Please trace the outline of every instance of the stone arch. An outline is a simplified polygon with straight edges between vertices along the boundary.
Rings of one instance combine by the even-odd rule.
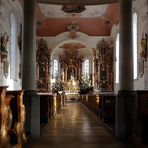
[[[68,42],[76,42],[80,43],[84,45],[89,49],[91,49],[91,48],[88,43],[88,41],[90,37],[88,35],[81,32],[78,32],[78,38],[74,39],[69,39],[68,37],[68,33],[70,32],[65,32],[63,33],[62,33],[56,36],[56,42],[54,43],[53,44],[51,48],[52,49],[51,54],[51,58],[53,56],[55,49],[59,47],[61,45]],[[93,55],[93,50],[92,53]]]

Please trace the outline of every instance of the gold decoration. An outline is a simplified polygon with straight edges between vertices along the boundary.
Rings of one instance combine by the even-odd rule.
[[[78,55],[78,53],[77,49],[72,49],[73,48],[69,49],[65,49],[64,54],[62,55],[60,55],[60,59],[61,67],[63,70],[65,74],[64,76],[64,80],[68,81],[69,80],[70,80],[72,76],[74,78],[72,79],[79,80],[80,80],[81,71],[82,67],[83,57]]]
[[[7,94],[7,96],[13,96],[12,100],[13,102],[11,106],[10,105],[12,112],[13,117],[14,115],[14,119],[12,119],[12,123],[13,123],[10,130],[10,133],[14,133],[12,135],[15,135],[17,136],[17,147],[22,148],[24,143],[26,142],[26,137],[24,128],[25,120],[25,114],[26,114],[25,110],[25,106],[23,104],[23,91],[8,91]],[[14,138],[12,137],[11,136],[10,134],[10,137],[11,138]]]
[[[79,85],[79,81],[71,80],[70,80],[64,83],[64,89],[65,93],[72,94],[72,93],[77,94],[78,94],[80,90]]]
[[[10,147],[8,134],[9,126],[8,128],[9,124],[9,104],[11,99],[10,97],[6,97],[6,88],[8,87],[0,87],[0,147]]]
[[[111,42],[105,41],[104,39],[100,41],[97,44],[97,48],[95,54],[95,63],[96,68],[95,81],[97,84],[99,90],[102,91],[113,91],[113,48],[111,44],[109,43]]]
[[[7,59],[4,59],[3,62],[3,73],[6,78],[8,77],[9,64]]]
[[[99,104],[100,100],[100,99],[99,95],[96,95],[96,103]]]
[[[37,60],[36,64],[37,63],[36,73],[37,77],[37,81],[36,86],[37,84],[37,90],[40,92],[47,92],[49,91],[50,83],[50,79],[49,77],[50,71],[49,72],[50,67],[49,69],[50,65],[50,49],[48,49],[47,44],[47,42],[41,38],[38,42],[37,54],[36,56]]]
[[[70,32],[69,37],[69,38],[73,39],[77,37],[77,32],[79,29],[79,25],[77,24],[78,23],[72,22],[70,24],[69,23],[67,27]]]
[[[4,32],[1,38],[0,37],[1,43],[0,47],[1,49],[0,48],[1,52],[0,50],[1,54],[0,52],[1,57],[1,61],[2,63],[4,59],[7,59],[8,55],[7,49],[7,45],[9,40],[9,35],[8,37],[7,32]]]
[[[1,52],[7,53],[7,46],[9,39],[9,35],[8,37],[7,32],[4,32],[1,38]]]
[[[141,40],[141,50],[140,55],[143,60],[144,58],[144,61],[147,61],[147,34],[143,35],[143,36]]]

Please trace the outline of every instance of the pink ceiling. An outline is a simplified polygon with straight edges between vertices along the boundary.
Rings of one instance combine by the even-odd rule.
[[[113,24],[118,24],[119,23],[120,13],[120,8],[119,10],[120,6],[119,8],[119,3],[114,3],[116,4],[111,4],[109,5],[107,10],[106,11],[105,15],[108,20],[111,20],[109,21]]]
[[[36,10],[37,18],[37,35],[40,36],[55,36],[66,31],[68,31],[67,29],[67,25],[73,21],[77,23],[80,27],[79,31],[84,33],[90,36],[109,36],[111,31],[112,25],[115,24],[119,23],[119,4],[117,3],[113,4],[109,4],[107,9],[104,15],[99,17],[79,18],[48,18],[43,16],[37,4]]]

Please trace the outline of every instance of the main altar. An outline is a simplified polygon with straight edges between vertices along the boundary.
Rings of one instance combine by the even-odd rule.
[[[78,54],[77,48],[78,48],[76,43],[76,45],[72,43],[68,43],[68,44],[61,46],[65,49],[64,54],[60,55],[61,71],[62,71],[64,75],[62,75],[63,80],[64,84],[64,90],[66,97],[67,100],[77,100],[79,97],[79,93],[80,89],[79,85],[79,81],[81,77],[82,71],[82,66],[83,58],[82,56]]]
[[[70,79],[72,80],[68,80],[68,81],[64,83],[64,89],[67,101],[68,100],[77,100],[79,97],[79,92],[80,90],[79,85],[79,81],[78,80]]]

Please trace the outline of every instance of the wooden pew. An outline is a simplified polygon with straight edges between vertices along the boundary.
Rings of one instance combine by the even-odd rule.
[[[99,116],[101,120],[102,119],[105,124],[109,126],[112,130],[115,130],[115,101],[116,95],[113,93],[108,93],[102,92],[104,93],[100,93],[96,95],[82,95],[81,97],[81,101],[91,110],[98,116]]]
[[[11,100],[11,96],[6,97],[6,90],[7,86],[2,86],[4,87],[0,87],[0,132],[1,130],[0,135],[0,148],[5,148],[3,147],[9,148],[10,146],[8,133],[10,122],[11,124],[11,113],[9,105]]]
[[[38,93],[38,94],[40,97],[40,127],[41,131],[42,129],[45,125],[46,123],[47,125],[48,121],[52,119],[53,117],[54,119],[54,100],[53,95],[52,95],[48,93]]]
[[[134,143],[140,147],[142,147],[141,143],[142,144],[147,145],[148,147],[148,91],[146,90],[137,90],[136,92],[135,90],[134,105],[134,109],[133,114],[134,112],[133,119],[133,139]]]
[[[56,95],[56,108],[57,114],[59,114],[61,110],[62,106],[62,95]]]
[[[17,90],[19,91],[7,91],[6,94],[8,96],[13,96],[10,102],[10,106],[12,113],[12,123],[10,128],[8,132],[8,133],[10,137],[10,143],[13,145],[15,145],[20,148],[23,147],[23,143],[24,144],[26,140],[25,129],[24,131],[25,116],[26,112],[25,111],[25,106],[23,104],[23,91],[21,90]]]
[[[107,93],[109,94],[102,94],[103,104],[102,112],[103,114],[103,119],[104,123],[108,126],[114,131],[115,131],[115,103],[116,95],[112,93]]]
[[[99,105],[100,97],[97,95],[81,95],[80,98],[81,102],[83,103],[97,115],[98,115],[99,109]]]

